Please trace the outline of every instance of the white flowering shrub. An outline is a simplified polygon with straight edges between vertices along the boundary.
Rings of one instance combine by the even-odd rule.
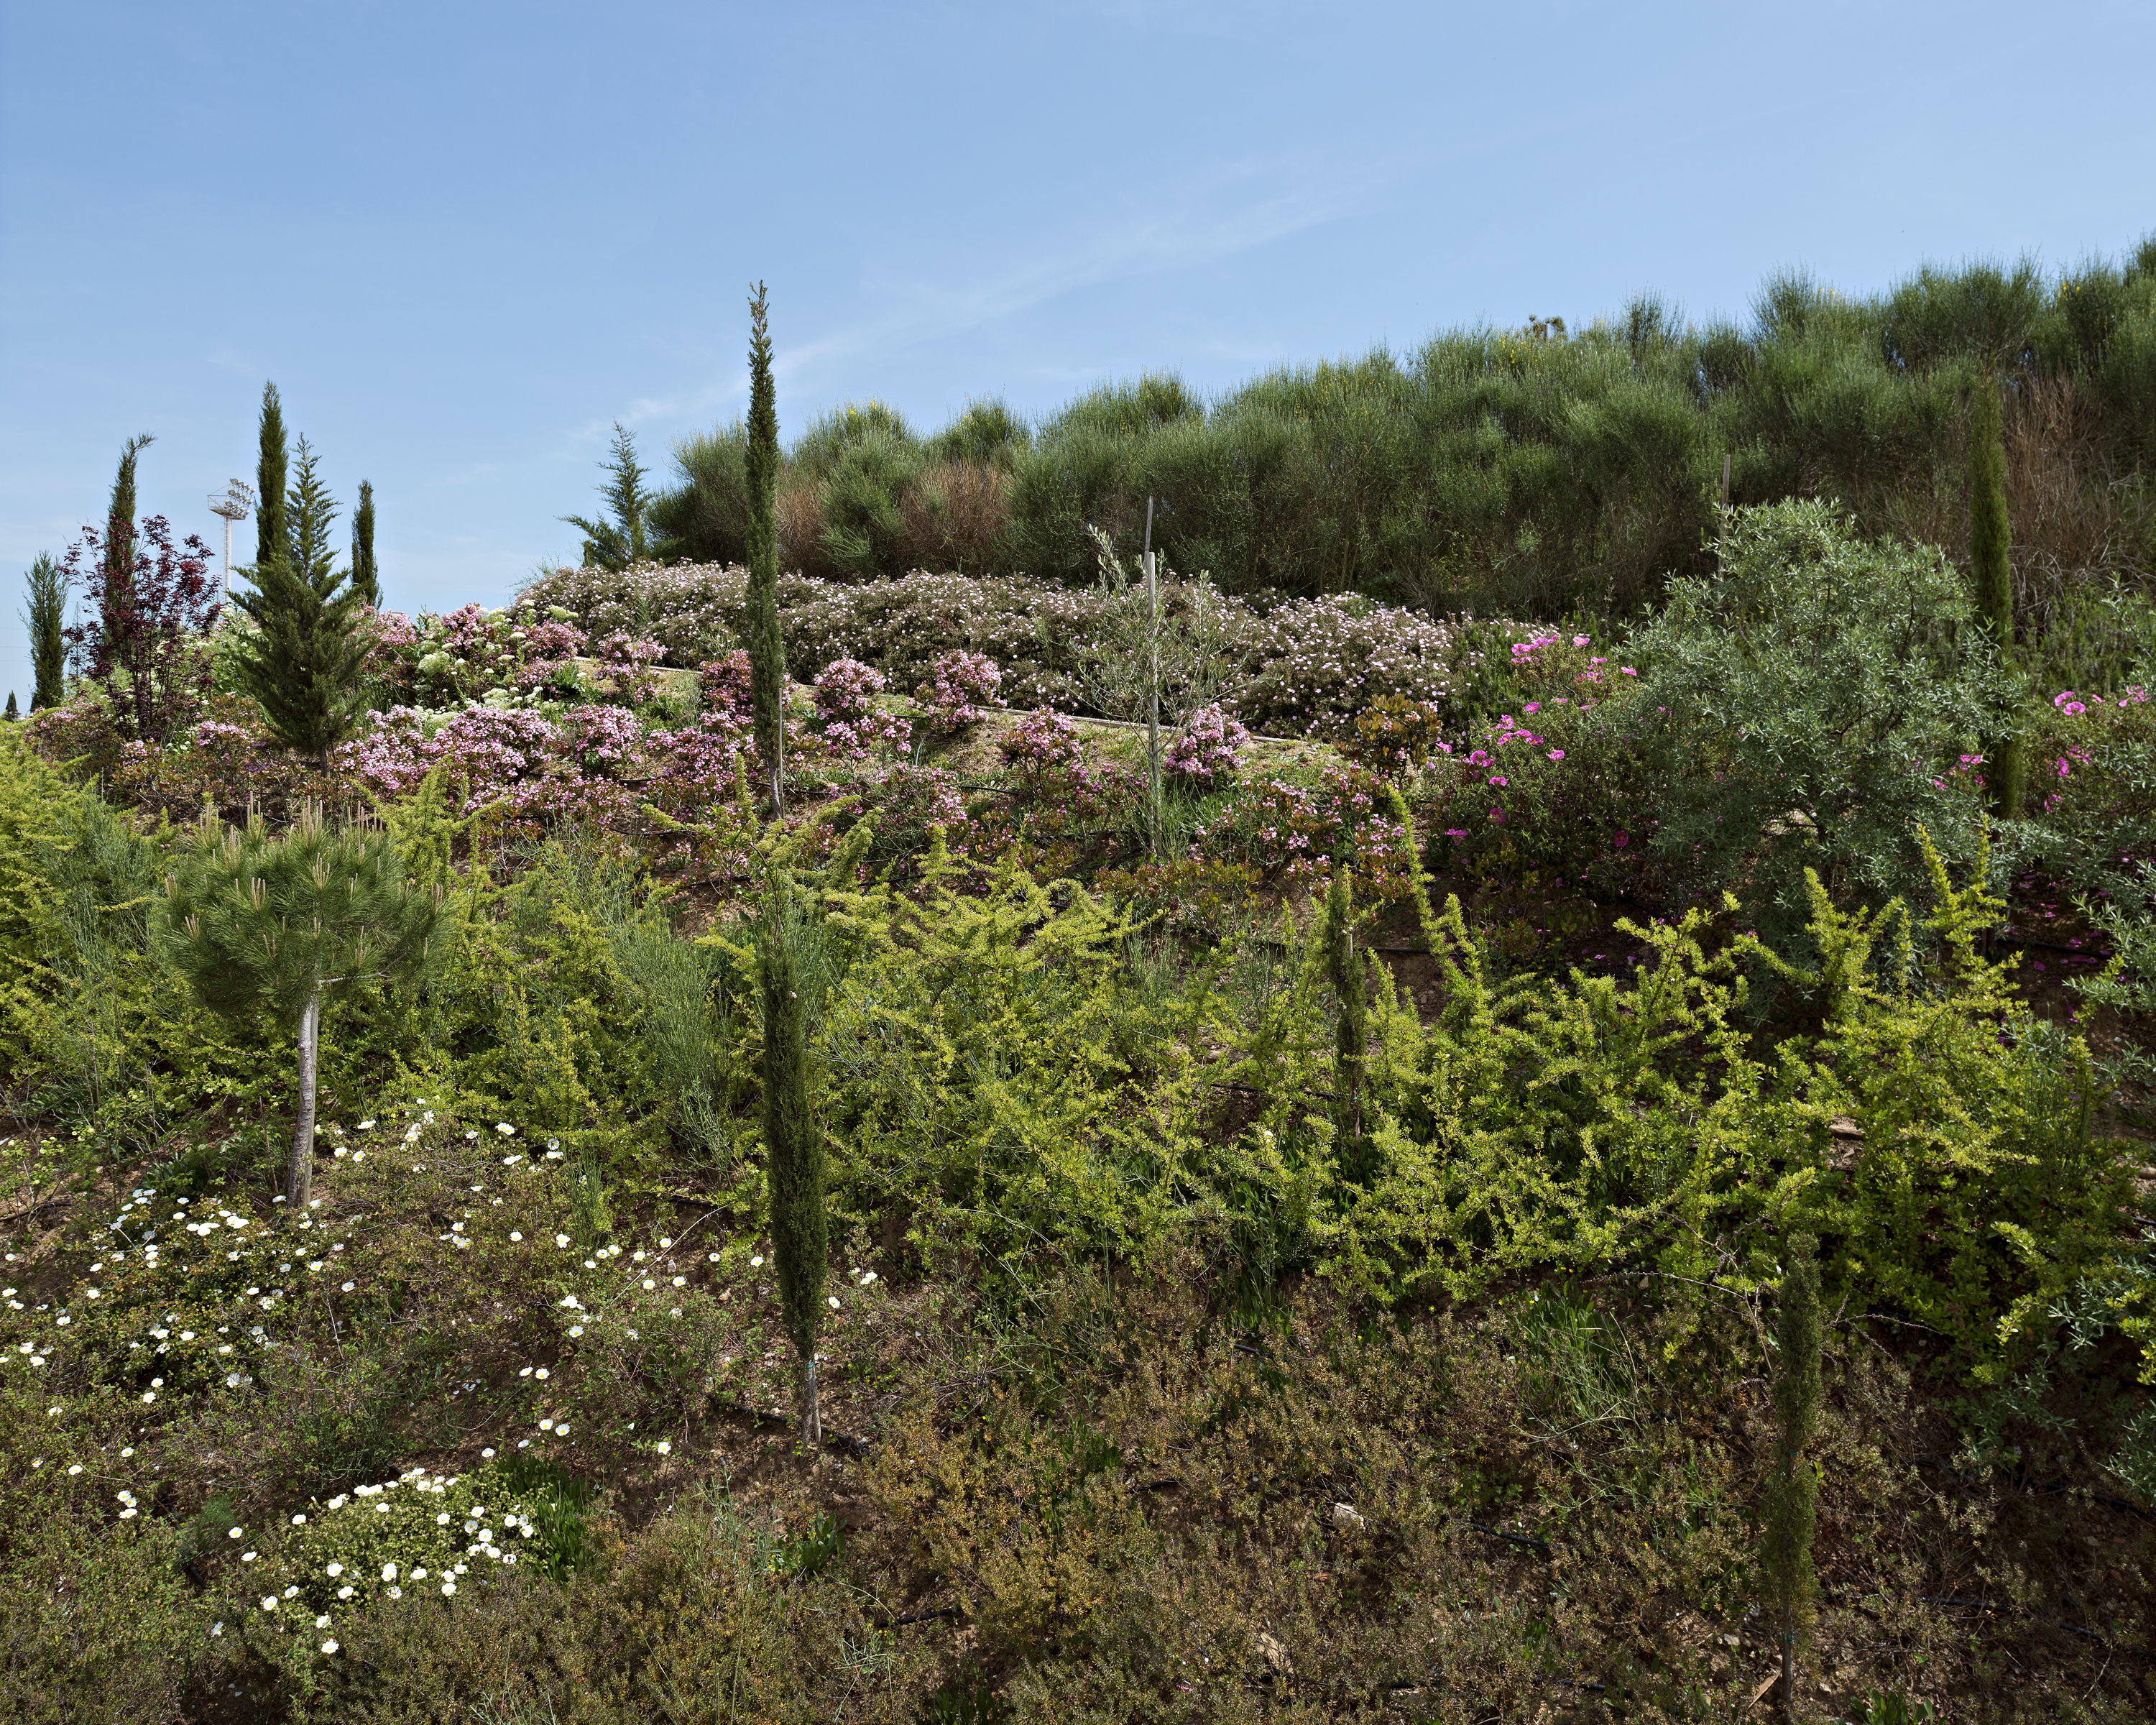
[[[574,1513],[564,1514],[562,1482],[547,1470],[526,1462],[496,1461],[468,1475],[444,1475],[413,1467],[378,1483],[362,1484],[288,1515],[265,1537],[249,1539],[245,1527],[238,1528],[246,1624],[254,1635],[290,1639],[333,1654],[339,1625],[379,1600],[419,1595],[453,1601],[490,1586],[501,1572],[529,1563],[560,1576],[581,1554],[581,1522]]]
[[[1358,712],[1383,696],[1444,705],[1454,690],[1455,632],[1449,625],[1417,613],[1372,603],[1353,595],[1292,601],[1266,614],[1248,643],[1247,673],[1235,683],[1225,703],[1244,722],[1261,733],[1342,738],[1348,736]]]

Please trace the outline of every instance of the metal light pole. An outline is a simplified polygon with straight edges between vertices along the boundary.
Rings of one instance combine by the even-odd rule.
[[[246,520],[257,501],[253,489],[244,482],[234,479],[228,482],[227,493],[223,496],[211,495],[208,500],[209,511],[223,518],[224,523],[223,596],[227,604],[229,601],[229,588],[232,567],[232,529],[234,522]]]

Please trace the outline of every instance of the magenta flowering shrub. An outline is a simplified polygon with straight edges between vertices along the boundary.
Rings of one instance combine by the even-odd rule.
[[[1488,877],[1531,869],[1553,876],[1553,883],[1614,892],[1638,891],[1659,823],[1641,751],[1632,734],[1635,715],[1604,701],[1559,694],[1498,715],[1482,732],[1457,747],[1440,743],[1423,778],[1430,865],[1437,870]]]
[[[2152,782],[2148,765],[2156,759],[2156,707],[2145,687],[2133,685],[2111,696],[2083,696],[2070,689],[2055,695],[2030,742],[2027,794],[2034,811],[2074,829],[2129,813],[2145,819],[2156,815],[2156,783]]]
[[[1250,731],[1215,704],[1192,711],[1163,752],[1162,768],[1168,779],[1197,790],[1212,790],[1227,783],[1239,774],[1251,740]]]
[[[1004,705],[998,695],[1002,673],[994,661],[983,655],[953,648],[937,656],[931,676],[918,686],[916,696],[933,709],[935,728],[951,732],[978,721],[989,710]]]

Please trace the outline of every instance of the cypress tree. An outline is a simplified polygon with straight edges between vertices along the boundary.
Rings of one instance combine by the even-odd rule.
[[[381,607],[381,593],[374,549],[375,516],[372,483],[363,480],[360,484],[358,501],[353,516],[350,576],[352,592],[359,603],[377,609]]]
[[[64,634],[67,580],[58,562],[48,552],[40,552],[27,576],[28,609],[23,617],[28,634],[34,680],[32,706],[33,711],[60,705],[64,697],[65,641]]]
[[[311,1197],[321,1009],[324,1001],[363,982],[410,978],[425,963],[441,913],[442,896],[413,885],[389,834],[377,827],[333,827],[310,804],[287,834],[272,837],[257,815],[243,830],[223,829],[206,816],[196,852],[168,880],[157,922],[158,941],[207,1007],[237,1018],[259,1009],[295,1029],[300,1069],[287,1192],[292,1211],[304,1210]]]
[[[1971,564],[1979,619],[2003,655],[2010,656],[2015,644],[2012,575],[2000,403],[1997,380],[1988,373],[1979,378],[1973,394],[1969,427],[1969,503]],[[2025,752],[2019,737],[1988,739],[1987,777],[1994,812],[2009,819],[2020,814],[2025,772]]]
[[[810,1008],[806,920],[781,878],[767,899],[757,954],[763,1033],[762,1070],[764,1130],[769,1179],[771,1225],[784,1326],[802,1363],[804,1442],[819,1445],[821,1433],[814,1346],[823,1315],[828,1260],[824,1144],[808,1103],[807,1038]]]
[[[264,567],[289,552],[284,506],[287,480],[287,435],[275,382],[265,382],[259,424],[259,451],[256,489],[259,500],[257,511],[258,542],[255,567]]]
[[[1816,1521],[1817,1469],[1805,1452],[1817,1430],[1822,1389],[1820,1301],[1815,1240],[1800,1234],[1789,1239],[1778,1316],[1779,1355],[1774,1386],[1776,1432],[1768,1478],[1760,1566],[1766,1607],[1779,1641],[1784,1717],[1794,1722],[1799,1671],[1809,1638],[1817,1588],[1811,1553]]]
[[[116,639],[125,632],[125,621],[132,613],[132,589],[135,564],[137,463],[140,451],[155,440],[151,434],[143,434],[129,439],[123,448],[110,494],[104,557],[105,572],[100,620],[106,639]]]
[[[329,538],[336,506],[316,474],[316,456],[303,437],[298,445],[297,475],[285,498],[285,551],[244,572],[256,590],[234,593],[234,603],[256,626],[239,648],[237,669],[241,686],[261,704],[273,731],[288,746],[328,768],[330,751],[349,733],[357,712],[360,675],[367,649],[357,629],[358,599],[333,562]]]
[[[5,718],[11,722],[18,718],[19,713],[16,693],[11,689],[8,699],[5,712]]]
[[[778,568],[775,525],[775,493],[780,459],[765,286],[758,281],[752,299],[751,393],[747,457],[748,503],[746,645],[751,661],[754,741],[768,776],[769,798],[774,814],[783,814],[784,704],[787,675],[777,599]]]
[[[1335,872],[1328,893],[1322,932],[1327,974],[1339,1005],[1336,1033],[1336,1105],[1341,1144],[1339,1161],[1343,1177],[1357,1181],[1363,1176],[1360,1105],[1368,1050],[1368,993],[1364,971],[1353,949],[1352,891],[1349,871],[1343,867]]]

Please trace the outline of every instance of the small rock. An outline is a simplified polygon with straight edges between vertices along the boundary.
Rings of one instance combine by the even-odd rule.
[[[1346,1528],[1358,1528],[1365,1525],[1365,1518],[1353,1506],[1343,1502],[1337,1502],[1332,1507],[1331,1519],[1334,1527]]]

